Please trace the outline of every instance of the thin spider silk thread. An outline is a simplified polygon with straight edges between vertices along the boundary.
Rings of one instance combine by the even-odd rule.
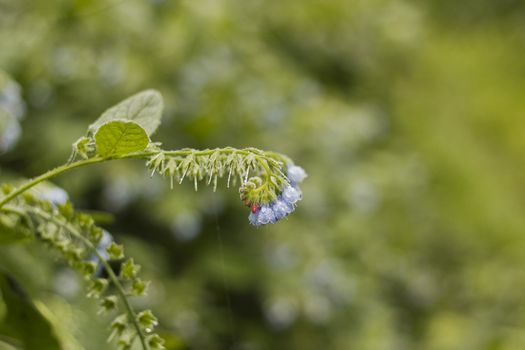
[[[233,318],[233,311],[229,291],[230,289],[225,275],[226,269],[225,264],[223,244],[222,240],[221,229],[218,218],[217,207],[216,201],[213,205],[213,209],[215,220],[216,237],[218,242],[219,248],[220,262],[221,276],[222,274],[221,281],[222,285],[225,299],[227,304],[228,310],[228,320],[230,331],[230,336],[232,344],[235,343],[236,337],[235,326]]]

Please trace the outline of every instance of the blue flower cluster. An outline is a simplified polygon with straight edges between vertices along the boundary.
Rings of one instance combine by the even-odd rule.
[[[290,184],[286,186],[276,200],[268,204],[260,206],[253,206],[251,214],[249,216],[250,223],[255,226],[265,225],[270,223],[274,223],[287,216],[294,211],[297,202],[302,199],[302,192],[298,186],[307,176],[305,170],[298,166],[292,165],[287,168],[287,176],[290,182]]]

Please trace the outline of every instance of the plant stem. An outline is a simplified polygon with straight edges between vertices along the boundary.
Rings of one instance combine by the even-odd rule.
[[[210,149],[202,150],[186,149],[170,151],[164,151],[157,149],[150,149],[143,151],[119,156],[101,157],[97,155],[90,158],[67,163],[57,167],[41,175],[29,180],[13,190],[13,191],[0,198],[0,210],[15,213],[19,215],[25,215],[29,211],[68,230],[71,234],[84,243],[98,258],[106,270],[118,293],[134,326],[139,337],[144,350],[149,350],[146,337],[141,328],[138,321],[134,310],[128,300],[124,289],[118,278],[109,264],[97,250],[91,241],[82,235],[74,226],[67,222],[62,221],[50,214],[37,208],[20,208],[6,204],[14,199],[21,194],[40,183],[72,169],[86,165],[104,162],[109,160],[130,158],[141,159],[146,159],[163,151],[168,156],[187,156],[191,155],[200,156],[207,156],[217,152],[224,154],[233,154],[248,155],[253,154],[260,158],[256,160],[264,170],[269,179],[272,172],[268,163],[273,162],[273,165],[277,164],[278,171],[280,171],[280,166],[286,162],[288,157],[272,152],[265,152],[254,148],[238,149],[228,147],[220,149]]]
[[[74,162],[64,164],[53,169],[39,176],[29,180],[17,188],[0,199],[0,209],[6,204],[24,192],[38,184],[46,180],[78,167],[108,161],[114,159],[137,158],[145,158],[156,153],[150,152],[140,152],[136,153],[132,153],[118,157],[105,157],[95,156],[91,158],[79,160]]]
[[[146,338],[137,320],[136,314],[127,297],[125,290],[120,281],[107,261],[97,250],[91,241],[85,237],[72,225],[67,222],[64,222],[49,214],[48,213],[36,208],[26,208],[26,211],[29,211],[36,215],[37,215],[62,227],[69,231],[72,235],[84,243],[97,257],[103,265],[116,289],[137,332],[144,350],[149,350],[149,347],[147,343]],[[25,213],[23,209],[18,208],[14,206],[7,206],[2,209],[21,215]]]
[[[95,157],[88,159],[77,161],[69,164],[65,164],[60,166],[45,173],[33,179],[31,179],[8,194],[0,200],[0,208],[7,203],[22,193],[34,186],[48,179],[58,175],[66,171],[79,167],[90,164],[98,163],[107,160],[107,159],[96,156]]]
[[[171,156],[186,156],[192,154],[199,156],[209,155],[218,151],[224,154],[239,153],[237,154],[247,155],[251,153],[255,154],[266,159],[271,159],[279,161],[285,160],[285,156],[272,152],[265,152],[254,148],[238,149],[228,147],[221,149],[210,149],[202,150],[186,149],[170,151],[143,151],[115,157],[105,157],[95,156],[91,158],[65,164],[55,168],[39,176],[29,180],[17,188],[0,199],[0,208],[27,190],[42,182],[72,169],[86,165],[104,162],[109,160],[120,159],[128,159],[132,158],[144,159],[161,152]],[[262,161],[259,162],[269,176],[271,172],[267,165]]]

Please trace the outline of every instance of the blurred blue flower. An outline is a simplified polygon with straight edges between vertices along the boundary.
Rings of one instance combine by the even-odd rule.
[[[306,172],[299,166],[292,165],[288,167],[288,172],[287,176],[291,184],[286,186],[276,200],[268,204],[253,207],[252,211],[249,216],[249,221],[253,226],[258,226],[276,222],[287,216],[295,210],[295,206],[298,201],[302,199],[302,192],[297,184],[303,181],[307,176]]]

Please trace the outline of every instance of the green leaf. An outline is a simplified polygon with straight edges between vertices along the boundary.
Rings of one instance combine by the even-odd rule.
[[[0,323],[0,333],[5,337],[13,338],[17,340],[21,343],[23,349],[66,349],[60,339],[56,325],[52,321],[52,314],[43,303],[31,299],[23,288],[10,276],[6,273],[0,271],[0,294],[6,309],[6,314]]]
[[[103,236],[103,230],[99,227],[95,226],[91,226],[91,227],[88,232],[88,237],[93,243],[98,244],[99,244]]]
[[[2,339],[5,341],[0,341],[0,349],[5,350],[20,350],[20,347],[15,345],[16,344],[11,344],[4,342],[7,341],[14,341],[11,339]]]
[[[95,135],[97,153],[101,156],[105,157],[112,156],[120,156],[135,152],[143,151],[149,143],[149,138],[144,129],[137,123],[130,121],[121,121],[123,120],[109,122],[101,126]]]
[[[126,120],[133,121],[140,125],[146,132],[148,136],[154,133],[160,124],[163,107],[163,100],[161,95],[158,91],[152,90],[147,90],[136,94],[124,100],[118,104],[105,111],[94,123],[90,125],[89,130],[91,133],[95,133],[103,125],[109,122],[117,120]]]

